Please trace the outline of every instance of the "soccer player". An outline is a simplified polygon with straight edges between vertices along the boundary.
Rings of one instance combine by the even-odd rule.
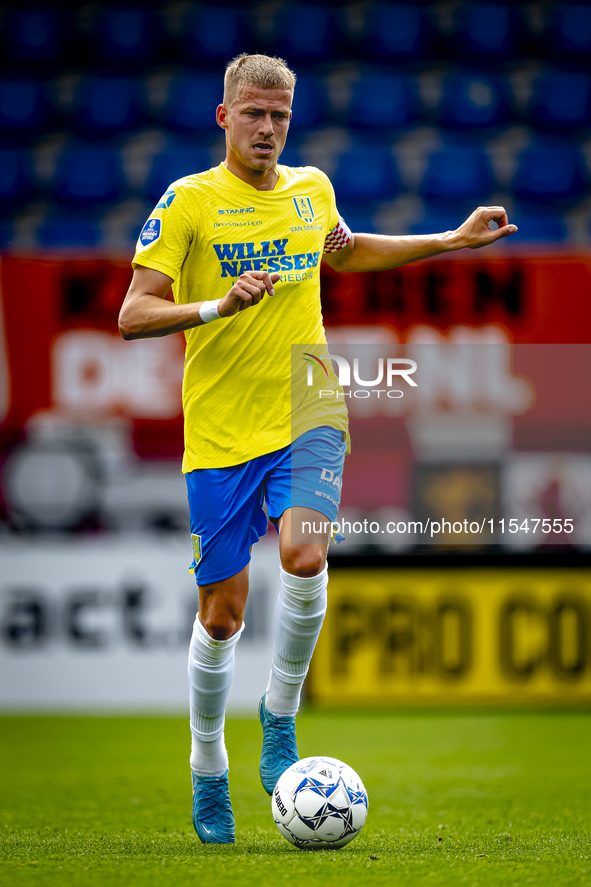
[[[195,574],[199,590],[199,608],[190,644],[189,663],[193,824],[202,842],[233,843],[235,830],[228,785],[228,760],[224,740],[225,708],[233,673],[234,651],[243,628],[251,547],[268,528],[264,504],[279,533],[280,574],[270,681],[258,709],[264,735],[259,774],[269,795],[282,772],[299,758],[294,727],[300,693],[325,614],[327,595],[327,551],[330,529],[304,538],[291,531],[303,521],[336,521],[347,436],[347,417],[342,397],[322,414],[311,402],[291,410],[291,343],[326,346],[320,306],[320,258],[339,271],[385,270],[452,250],[482,247],[515,232],[502,207],[479,207],[457,230],[431,235],[394,237],[352,233],[338,213],[331,184],[325,174],[313,167],[293,168],[277,165],[289,128],[295,76],[282,59],[244,54],[230,62],[225,73],[223,102],[217,107],[217,123],[226,133],[226,159],[218,167],[177,180],[163,196],[140,233],[133,265],[133,278],[121,310],[119,328],[125,340],[185,332],[186,346],[183,394],[185,449],[182,468],[187,480]],[[320,469],[327,468],[340,483],[323,489]],[[338,387],[332,368],[322,387]],[[172,286],[174,303],[165,298]]]

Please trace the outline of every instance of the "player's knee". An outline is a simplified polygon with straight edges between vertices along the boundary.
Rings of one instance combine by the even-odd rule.
[[[300,577],[311,577],[319,574],[324,569],[326,557],[323,550],[320,550],[313,546],[302,546],[291,549],[283,558],[282,563],[283,569],[287,572]]]
[[[233,636],[241,627],[243,621],[238,621],[229,615],[221,616],[217,613],[215,617],[209,618],[201,619],[203,626],[211,638],[215,640],[227,640]]]

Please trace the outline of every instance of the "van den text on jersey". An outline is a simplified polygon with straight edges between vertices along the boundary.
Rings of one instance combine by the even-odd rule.
[[[255,242],[212,244],[221,265],[221,276],[235,278],[248,271],[258,271],[279,272],[314,268],[318,266],[321,256],[321,251],[295,254],[286,254],[288,238],[267,241]]]

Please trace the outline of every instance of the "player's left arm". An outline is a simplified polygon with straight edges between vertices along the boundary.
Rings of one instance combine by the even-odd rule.
[[[505,208],[497,206],[490,207],[478,207],[457,230],[428,235],[389,236],[370,234],[354,234],[347,245],[334,251],[326,251],[323,258],[334,270],[350,272],[374,271],[391,269],[414,261],[465,248],[476,249],[486,246],[517,231],[517,226],[509,224]],[[497,228],[490,228],[490,221],[497,223]]]

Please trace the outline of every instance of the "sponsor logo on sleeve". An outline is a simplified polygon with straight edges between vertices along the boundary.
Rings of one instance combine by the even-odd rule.
[[[161,198],[159,203],[157,204],[156,209],[165,209],[169,207],[172,203],[176,195],[176,191],[168,189]]]
[[[141,231],[139,239],[139,244],[143,247],[147,247],[156,241],[161,236],[161,220],[156,218],[148,220]]]

